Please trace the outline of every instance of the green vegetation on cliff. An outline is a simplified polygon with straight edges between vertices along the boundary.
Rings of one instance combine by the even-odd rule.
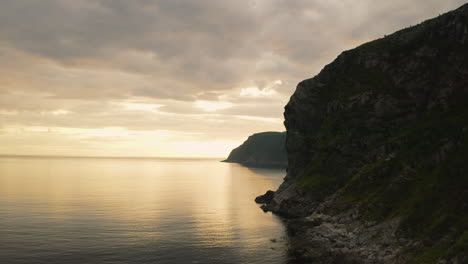
[[[257,133],[252,135],[241,145],[232,151],[229,156],[225,161],[226,162],[238,163],[250,167],[270,167],[287,168],[287,156],[285,146],[286,136],[286,132],[264,132],[262,133]]]
[[[287,180],[278,192],[277,197],[288,197],[289,201],[276,199],[279,208],[287,214],[294,202],[301,203],[297,208],[311,208],[334,193],[335,213],[352,208],[357,209],[362,220],[380,223],[398,218],[402,220],[398,232],[399,236],[422,241],[422,245],[408,248],[409,263],[437,263],[439,259],[461,256],[467,257],[468,203],[468,4],[454,11],[343,53],[332,63],[326,66],[316,77],[301,82],[285,109],[288,143],[289,168]],[[283,194],[293,182],[300,197]],[[303,211],[305,216],[311,211]]]

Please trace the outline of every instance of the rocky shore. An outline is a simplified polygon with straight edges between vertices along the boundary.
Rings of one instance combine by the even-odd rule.
[[[285,218],[289,239],[289,254],[293,263],[334,263],[347,264],[376,263],[406,263],[404,254],[406,248],[413,246],[418,242],[402,238],[398,238],[397,232],[400,224],[400,219],[396,218],[386,222],[378,223],[371,221],[364,222],[359,219],[359,214],[358,210],[347,210],[336,214],[330,213],[339,208],[330,208],[334,205],[332,196],[328,200],[322,203],[315,208],[313,213],[304,217],[295,217],[282,213]],[[257,197],[256,202],[260,203],[266,200],[264,195]],[[271,211],[267,204],[263,204],[261,208],[265,211]],[[272,191],[267,192],[270,196]]]
[[[363,220],[358,209],[351,209],[335,208],[336,196],[331,196],[315,207],[312,214],[304,217],[279,213],[284,218],[289,239],[288,252],[291,259],[291,264],[305,263],[334,264],[394,264],[417,263],[460,264],[468,263],[468,257],[462,254],[446,259],[440,259],[435,262],[412,262],[412,252],[423,251],[430,242],[419,239],[412,239],[400,234],[401,217],[396,217],[387,221],[380,222]],[[265,212],[275,210],[267,205],[272,202],[274,192],[270,190],[264,195],[258,196],[255,200]]]

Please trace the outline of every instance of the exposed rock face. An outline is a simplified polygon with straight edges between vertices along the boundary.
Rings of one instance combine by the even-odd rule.
[[[285,125],[287,129],[288,175],[270,202],[263,207],[288,217],[303,217],[288,226],[292,232],[291,252],[315,263],[439,263],[468,263],[468,132],[468,4],[454,11],[343,53],[332,63],[328,65],[315,77],[301,82],[285,108]]]
[[[251,135],[242,145],[233,150],[225,161],[226,162],[240,163],[241,164],[248,167],[268,167],[287,168],[287,157],[285,145],[286,137],[286,132],[263,132]]]

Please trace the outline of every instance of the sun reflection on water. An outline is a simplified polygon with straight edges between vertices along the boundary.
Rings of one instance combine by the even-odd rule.
[[[32,259],[40,263],[66,262],[71,263],[87,263],[81,258],[71,258],[76,251],[102,261],[110,258],[125,261],[131,258],[133,263],[145,263],[149,259],[175,264],[184,259],[196,259],[201,262],[214,259],[224,263],[234,263],[241,261],[260,263],[283,263],[285,259],[284,245],[275,245],[283,250],[271,251],[270,238],[280,238],[285,233],[279,219],[269,214],[264,214],[253,201],[254,197],[268,189],[275,189],[284,175],[283,171],[250,170],[242,166],[210,160],[62,159],[0,158],[0,244],[9,246],[0,249],[0,256],[8,256],[22,263],[29,263]]]

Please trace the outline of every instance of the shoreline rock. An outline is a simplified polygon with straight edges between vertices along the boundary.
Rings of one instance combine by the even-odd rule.
[[[274,196],[274,191],[268,190],[265,194],[258,196],[255,198],[255,202],[259,204],[267,204],[271,202]]]

